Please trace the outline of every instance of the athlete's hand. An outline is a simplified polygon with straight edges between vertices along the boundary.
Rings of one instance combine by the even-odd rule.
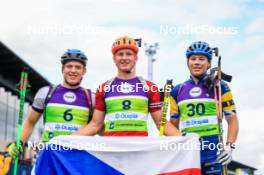
[[[16,159],[19,155],[23,153],[22,144],[20,144],[19,148],[17,147],[15,142],[13,143],[10,145],[9,145],[7,149],[10,156],[14,159]]]
[[[222,165],[226,165],[230,163],[232,159],[232,150],[235,148],[232,148],[231,144],[227,144],[224,150],[222,151],[218,151],[217,155],[217,159]]]

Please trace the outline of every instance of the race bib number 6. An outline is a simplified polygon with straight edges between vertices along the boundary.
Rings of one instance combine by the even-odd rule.
[[[73,118],[72,109],[69,109],[65,111],[63,115],[64,120],[70,122],[68,121],[72,121]]]

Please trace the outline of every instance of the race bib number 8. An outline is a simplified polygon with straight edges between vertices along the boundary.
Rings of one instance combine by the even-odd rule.
[[[122,103],[124,111],[125,110],[129,110],[131,107],[131,101],[129,100],[124,100]]]

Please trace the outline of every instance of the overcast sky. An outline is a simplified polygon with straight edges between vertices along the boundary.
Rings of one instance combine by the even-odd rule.
[[[233,81],[230,85],[237,107],[238,115],[240,122],[240,130],[238,142],[239,147],[234,154],[234,159],[253,166],[261,170],[257,174],[264,174],[264,154],[263,147],[264,139],[263,118],[264,107],[263,88],[264,82],[263,73],[264,57],[262,53],[264,44],[264,1],[236,0],[220,0],[216,1],[204,0],[200,1],[190,0],[185,1],[159,0],[146,1],[140,0],[129,1],[125,0],[92,1],[86,0],[76,0],[16,1],[10,0],[1,2],[0,11],[1,26],[0,31],[0,40],[38,71],[51,82],[56,84],[61,82],[60,56],[68,48],[77,48],[83,50],[88,57],[88,72],[82,84],[94,90],[99,84],[115,75],[116,70],[112,60],[111,45],[115,38],[122,35],[127,35],[137,38],[142,38],[144,43],[150,43],[159,42],[160,46],[156,56],[157,60],[154,64],[154,82],[162,86],[168,78],[174,78],[174,84],[182,82],[190,76],[186,66],[185,52],[187,47],[194,41],[200,40],[208,42],[214,47],[219,47],[222,58],[222,67],[225,72],[233,75]],[[137,74],[147,77],[147,59],[144,53],[144,46],[139,51],[139,60],[137,70]]]

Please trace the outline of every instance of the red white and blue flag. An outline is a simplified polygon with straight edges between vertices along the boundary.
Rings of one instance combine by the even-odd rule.
[[[75,136],[60,136],[53,139],[47,144],[44,147],[40,153],[32,173],[37,175],[68,174],[81,175],[81,174],[104,175],[152,175],[156,174],[163,175],[201,175],[200,162],[200,153],[198,136],[194,135],[188,135],[184,137],[97,137]]]

